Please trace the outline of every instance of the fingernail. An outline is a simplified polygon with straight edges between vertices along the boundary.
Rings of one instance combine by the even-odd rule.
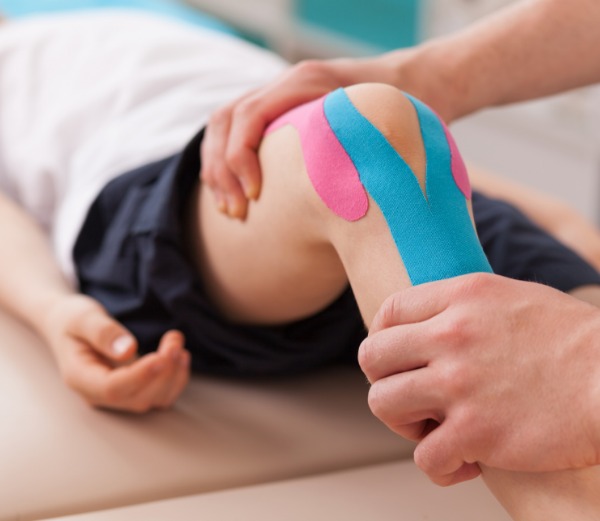
[[[227,205],[226,201],[222,198],[219,198],[217,202],[218,210],[222,213],[227,213]]]
[[[131,337],[127,336],[128,335],[124,335],[119,337],[113,342],[112,347],[112,351],[115,355],[119,356],[123,354],[131,347],[132,341]]]
[[[245,201],[241,202],[237,200],[233,200],[229,206],[229,215],[234,218],[245,220],[247,207]]]
[[[240,181],[243,191],[247,199],[256,199],[257,195],[257,191],[255,185],[252,183],[241,177]]]

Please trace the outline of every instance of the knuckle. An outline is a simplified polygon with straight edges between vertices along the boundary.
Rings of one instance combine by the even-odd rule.
[[[493,274],[487,273],[474,273],[462,278],[459,292],[469,297],[485,294],[490,290],[495,283],[496,278]]]
[[[447,399],[455,403],[462,400],[469,395],[470,381],[468,370],[461,363],[451,363],[447,362],[443,370],[440,371],[438,384],[440,389],[443,389]]]
[[[228,167],[234,172],[239,171],[240,167],[244,164],[244,150],[240,147],[234,147],[232,146],[227,149],[225,153],[225,161]],[[226,175],[222,175],[221,177],[231,179],[231,174]]]
[[[252,96],[241,101],[234,107],[233,112],[233,119],[237,119],[246,118],[250,117],[258,112],[260,105],[259,99]]]
[[[433,334],[435,341],[450,348],[458,348],[466,344],[471,335],[471,319],[462,313],[455,313],[445,318],[447,319],[445,320],[438,325],[436,330]]]
[[[309,59],[301,61],[291,70],[291,74],[296,74],[306,79],[321,78],[325,73],[326,68],[325,64],[318,60],[313,60]]]
[[[386,409],[385,404],[385,398],[382,386],[375,383],[370,388],[368,394],[368,405],[371,411],[377,418],[386,423],[387,417]]]
[[[208,128],[212,128],[219,127],[226,125],[230,118],[232,110],[230,106],[222,106],[214,111],[211,115],[209,119]]]

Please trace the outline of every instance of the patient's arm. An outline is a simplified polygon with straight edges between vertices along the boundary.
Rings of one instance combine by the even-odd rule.
[[[2,251],[0,258],[0,304],[33,328],[50,345],[64,380],[91,404],[125,410],[142,411],[155,407],[164,407],[172,404],[187,383],[189,354],[183,350],[183,339],[179,333],[170,332],[163,338],[158,353],[148,355],[126,366],[114,367],[120,362],[129,361],[135,354],[135,339],[119,324],[107,315],[103,308],[94,300],[76,293],[67,283],[58,269],[46,238],[37,224],[12,201],[0,193],[0,236]]]
[[[340,218],[325,206],[308,179],[296,130],[287,126],[269,135],[261,145],[260,158],[264,184],[259,202],[251,207],[245,223],[232,220],[221,214],[206,188],[200,189],[196,228],[196,252],[202,274],[209,293],[222,311],[238,322],[275,323],[309,315],[329,304],[344,288],[349,278],[366,324],[370,323],[381,304],[389,295],[410,285],[410,280],[381,211],[371,198],[367,215],[354,223]],[[596,485],[600,486],[600,477],[595,470],[534,474],[521,474],[484,468],[486,482],[515,519],[526,521],[591,519],[600,515]],[[415,138],[418,134],[414,112],[404,97],[389,87],[378,85],[359,85],[346,89],[351,101],[379,128],[410,165],[422,183],[424,175],[423,149]],[[545,508],[536,509],[541,502]]]
[[[516,206],[534,222],[568,246],[574,250],[598,270],[600,270],[600,233],[596,227],[566,203],[557,198],[502,177],[490,173],[478,167],[470,165],[469,175],[475,188],[483,193],[495,198],[502,199]]]

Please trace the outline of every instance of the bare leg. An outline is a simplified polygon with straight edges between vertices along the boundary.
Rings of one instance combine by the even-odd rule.
[[[357,298],[364,320],[368,325],[386,297],[410,284],[406,271],[379,208],[372,200],[365,218],[351,224],[339,218],[326,208],[313,189],[305,171],[298,138],[293,128],[285,127],[264,139],[260,157],[263,171],[264,187],[260,202],[252,207],[246,223],[235,222],[219,214],[210,196],[201,189],[196,247],[204,280],[216,304],[233,319],[244,322],[275,323],[309,315],[329,304],[345,287],[349,279]],[[540,474],[523,474],[484,469],[486,483],[515,519],[520,521],[577,520],[598,519],[600,515],[600,469]],[[424,174],[424,154],[415,112],[405,97],[393,88],[380,85],[359,85],[346,90],[357,108],[376,125],[403,156],[422,182]]]
[[[251,208],[246,223],[235,222],[221,215],[206,190],[200,193],[200,239],[197,245],[205,281],[214,299],[230,317],[243,322],[280,322],[311,314],[327,305],[346,288],[349,278],[367,325],[386,296],[397,290],[407,287],[410,282],[381,212],[372,200],[366,217],[354,223],[350,223],[336,216],[324,204],[314,190],[306,173],[296,129],[285,127],[266,137],[260,151],[263,174],[263,189],[260,201]],[[356,106],[384,128],[389,109],[405,115],[402,128],[396,128],[390,139],[419,175],[424,176],[424,154],[415,113],[409,101],[393,88],[379,85],[362,85],[346,90]]]

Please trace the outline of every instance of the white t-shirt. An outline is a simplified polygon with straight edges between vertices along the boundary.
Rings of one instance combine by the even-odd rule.
[[[213,110],[249,90],[270,80],[285,68],[285,62],[272,54],[231,36],[138,11],[115,10],[56,15],[29,19],[0,26],[0,189],[19,203],[48,231],[60,268],[75,283],[72,249],[88,208],[104,185],[114,177],[131,169],[175,153],[205,124]]]

